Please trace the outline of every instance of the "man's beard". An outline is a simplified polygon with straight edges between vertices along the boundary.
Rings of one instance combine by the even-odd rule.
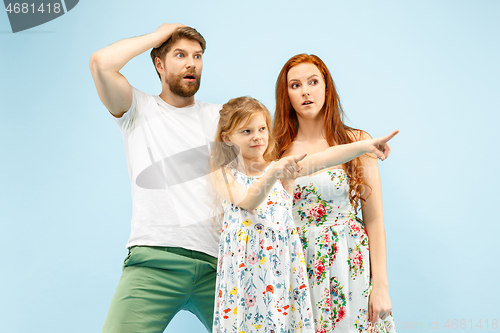
[[[172,93],[181,97],[190,97],[194,95],[198,90],[200,86],[201,78],[201,74],[196,76],[195,82],[183,82],[185,76],[191,74],[195,74],[195,71],[188,71],[177,75],[168,73],[166,78],[166,82],[168,85]]]

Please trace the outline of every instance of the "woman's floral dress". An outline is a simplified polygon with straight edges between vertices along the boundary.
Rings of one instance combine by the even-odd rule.
[[[266,199],[257,209],[250,211],[231,204],[226,205],[222,233],[219,245],[218,265],[213,332],[229,333],[252,332],[280,333],[299,332],[314,332],[308,281],[302,246],[291,215],[291,198],[278,180]],[[235,170],[231,173],[242,186],[249,188],[258,177],[249,177]]]
[[[315,332],[319,333],[330,332],[396,332],[392,314],[374,325],[368,324],[368,299],[371,289],[370,267],[368,239],[363,222],[356,217],[349,199],[349,179],[343,169],[331,169],[309,176],[297,178],[295,182],[293,205],[293,218],[304,248],[313,308]]]

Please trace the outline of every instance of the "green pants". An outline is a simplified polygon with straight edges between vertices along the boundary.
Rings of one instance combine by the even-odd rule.
[[[131,248],[129,253],[124,262],[122,275],[112,300],[102,333],[161,333],[179,310],[186,310],[194,313],[210,332],[212,331],[217,263],[217,258],[200,252],[172,247],[154,247],[139,246]]]

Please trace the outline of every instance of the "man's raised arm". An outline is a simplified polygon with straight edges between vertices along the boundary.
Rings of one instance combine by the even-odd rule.
[[[131,38],[119,41],[94,53],[90,59],[90,70],[95,83],[98,94],[102,102],[112,115],[119,118],[129,109],[132,103],[132,92],[130,84],[124,76],[119,72],[123,66],[136,56],[152,48],[161,46],[172,34],[178,28],[185,25],[179,24],[169,24],[165,23],[152,33],[138,37]]]

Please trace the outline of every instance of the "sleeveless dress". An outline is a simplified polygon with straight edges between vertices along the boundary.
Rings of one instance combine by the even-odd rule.
[[[355,333],[374,332],[396,332],[392,314],[372,325],[368,321],[368,297],[371,291],[370,262],[369,257],[368,238],[363,222],[357,217],[349,199],[349,179],[343,169],[331,169],[309,176],[297,178],[294,185],[293,218],[304,248],[314,316],[315,333],[336,332],[351,332]]]
[[[265,332],[269,333],[314,332],[308,281],[302,246],[291,215],[292,199],[278,180],[265,200],[257,209],[250,211],[231,204],[225,204],[223,227],[219,245],[218,265],[213,333]],[[232,174],[236,181],[246,188],[250,187],[260,176],[254,177],[247,176],[233,169]],[[264,172],[270,168],[270,164]]]

